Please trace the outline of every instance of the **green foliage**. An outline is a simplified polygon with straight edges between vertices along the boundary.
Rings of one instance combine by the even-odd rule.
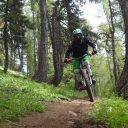
[[[70,84],[74,84],[74,77],[73,68],[72,64],[68,64],[70,65],[65,65],[64,70],[64,72],[62,82],[65,83]]]
[[[96,120],[97,121],[101,121],[105,122],[108,126],[110,128],[128,128],[128,105],[127,101],[123,100],[122,98],[116,97],[112,96],[114,97],[112,97],[108,99],[109,98],[104,98],[99,101],[94,105],[93,112],[90,114],[92,118]]]
[[[11,72],[11,74],[3,74],[1,70],[0,71],[0,120],[3,119],[14,119],[24,114],[32,111],[36,111],[41,112],[43,111],[45,107],[43,103],[45,101],[59,101],[62,99],[68,99],[72,97],[78,97],[81,93],[74,90],[72,86],[61,84],[61,87],[55,87],[51,85],[51,86],[47,84],[43,83],[40,84],[30,80],[23,76],[19,76],[19,74],[17,73]]]
[[[33,90],[34,88],[33,83],[29,83],[29,81],[23,79],[23,78],[21,79],[13,77],[10,75],[8,75],[0,74],[0,107],[0,119],[4,118],[9,119],[16,118],[16,117],[21,115],[25,113],[33,110],[38,111],[42,111],[43,107],[41,102],[40,99],[39,94],[35,93],[35,90]]]
[[[106,91],[110,90],[114,91],[113,90],[114,87],[112,82],[113,78],[112,79],[110,75],[112,70],[112,69],[110,70],[108,65],[108,61],[107,57],[106,57],[102,55],[96,55],[92,57],[90,62],[91,64],[93,74],[97,82],[96,83],[96,87],[97,95],[100,96],[104,96],[106,95]]]

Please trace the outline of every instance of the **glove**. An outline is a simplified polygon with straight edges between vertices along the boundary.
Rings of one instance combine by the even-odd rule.
[[[94,55],[97,53],[97,50],[93,50],[91,54]]]
[[[64,61],[66,63],[70,63],[71,61],[71,59],[69,58],[65,58]]]

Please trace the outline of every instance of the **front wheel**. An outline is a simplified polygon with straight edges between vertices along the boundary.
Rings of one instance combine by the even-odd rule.
[[[87,70],[86,69],[82,69],[82,73],[83,79],[86,85],[87,92],[91,102],[94,102],[94,91],[91,78]]]

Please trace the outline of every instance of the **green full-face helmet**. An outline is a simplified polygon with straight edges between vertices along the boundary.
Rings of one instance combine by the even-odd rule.
[[[73,30],[73,36],[77,34],[82,34],[82,33],[81,29],[77,28],[78,29]]]

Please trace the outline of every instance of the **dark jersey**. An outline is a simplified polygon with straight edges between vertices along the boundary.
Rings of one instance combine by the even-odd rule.
[[[66,52],[66,53],[65,57],[68,58],[69,58],[69,57],[71,53],[73,58],[78,58],[83,56],[83,55],[88,53],[88,45],[92,47],[92,48],[96,50],[97,47],[95,43],[90,42],[84,35],[80,41],[73,40],[71,44],[68,48]]]

